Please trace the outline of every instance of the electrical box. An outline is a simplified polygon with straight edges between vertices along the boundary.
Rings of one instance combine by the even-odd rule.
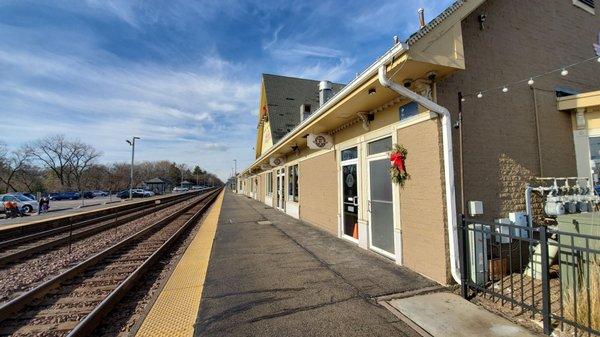
[[[509,218],[500,218],[502,219],[497,219],[495,220],[496,224],[498,224],[495,228],[495,232],[500,234],[502,235],[495,235],[496,242],[499,243],[510,243],[510,236],[509,238],[511,227],[509,226],[502,226],[499,224],[512,224],[512,223]]]
[[[529,226],[526,212],[522,211],[524,212],[513,212],[509,213],[509,218],[512,224],[516,226],[527,228]],[[529,236],[529,231],[526,229],[522,229],[514,228],[513,236],[514,236],[518,238],[528,238]]]
[[[482,215],[483,213],[483,205],[482,201],[469,201],[469,208],[468,206],[470,216]]]

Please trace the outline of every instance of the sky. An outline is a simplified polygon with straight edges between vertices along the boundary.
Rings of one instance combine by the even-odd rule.
[[[182,0],[122,0],[49,0],[45,1],[1,0],[0,5],[0,105],[3,117],[0,123],[0,141],[15,149],[25,143],[50,135],[60,134],[89,143],[102,152],[101,162],[127,162],[130,158],[130,149],[125,139],[137,136],[142,138],[136,144],[136,161],[165,159],[194,166],[199,165],[225,179],[232,173],[233,160],[237,159],[239,172],[253,161],[261,74],[266,73],[346,83],[391,47],[394,34],[404,40],[418,28],[417,8],[423,7],[428,22],[454,1],[448,0],[331,1],[321,0],[290,1]]]

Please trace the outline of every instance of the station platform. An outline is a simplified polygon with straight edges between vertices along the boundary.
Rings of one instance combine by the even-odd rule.
[[[411,292],[436,287],[436,283],[394,263],[390,260],[360,248],[254,200],[226,191],[219,207],[215,205],[177,267],[137,332],[137,336],[370,336],[419,336],[416,331],[390,311],[377,304],[377,299],[388,295]]]

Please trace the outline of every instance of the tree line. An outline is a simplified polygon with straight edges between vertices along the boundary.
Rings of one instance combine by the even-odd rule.
[[[5,193],[14,191],[27,192],[47,192],[97,190],[106,190],[115,191],[128,188],[130,179],[130,163],[120,162],[105,164],[99,163],[102,153],[90,145],[78,140],[71,140],[62,135],[53,135],[25,144],[17,149],[10,151],[5,142],[0,141],[0,192]],[[148,161],[135,164],[133,183],[134,187],[139,187],[146,181],[155,178],[159,178],[175,186],[186,180],[194,184],[217,185],[223,183],[214,175],[197,166],[191,168],[186,165],[164,160],[158,161]]]

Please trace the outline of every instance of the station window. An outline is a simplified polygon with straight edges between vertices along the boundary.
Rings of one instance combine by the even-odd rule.
[[[372,155],[384,152],[391,151],[392,147],[392,141],[391,137],[388,137],[377,140],[368,143],[368,155]]]
[[[272,184],[273,176],[272,172],[268,172],[267,175],[266,183],[266,187],[267,195],[270,196],[272,195],[273,191],[273,186]]]
[[[407,118],[417,115],[419,111],[418,110],[418,104],[415,102],[411,102],[399,108],[399,117],[401,121]]]
[[[298,165],[293,165],[288,168],[288,200],[296,202],[298,202]]]
[[[356,159],[358,154],[357,146],[352,148],[341,151],[341,159],[342,161]]]

